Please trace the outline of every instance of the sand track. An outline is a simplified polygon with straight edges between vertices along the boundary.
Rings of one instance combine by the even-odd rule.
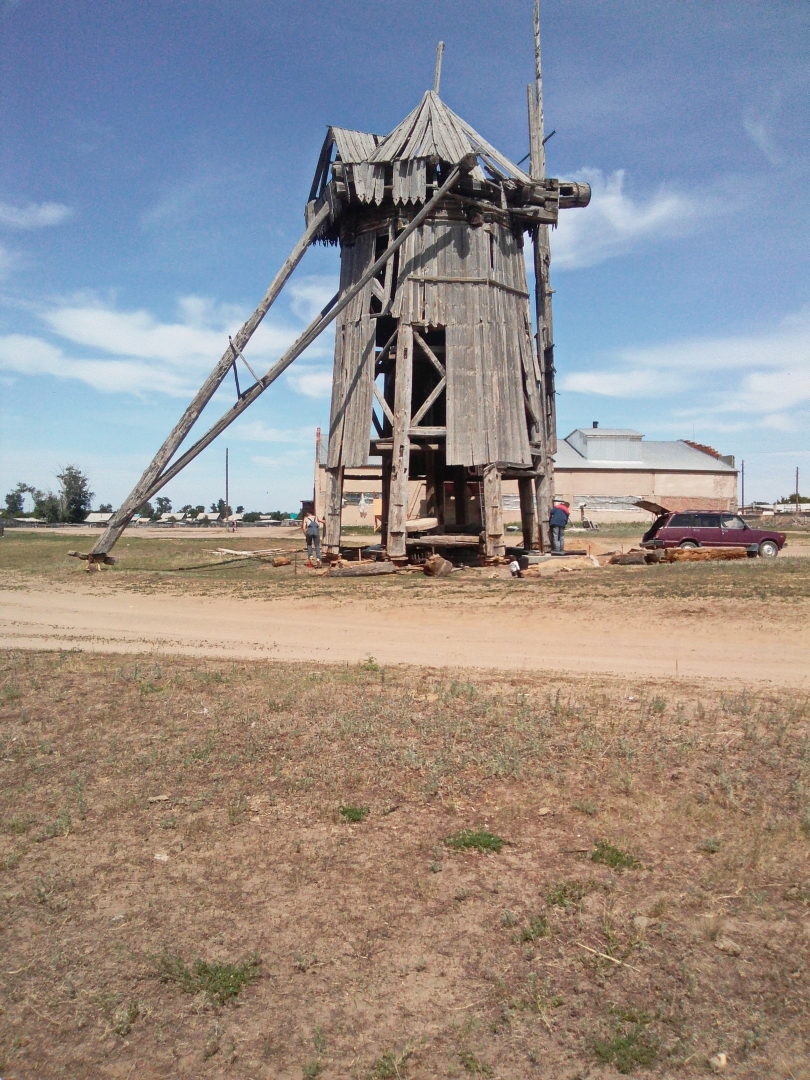
[[[403,662],[417,665],[561,671],[646,676],[718,677],[748,683],[772,682],[797,687],[810,686],[810,618],[804,605],[790,608],[764,622],[724,602],[715,611],[679,609],[663,602],[645,606],[623,601],[552,607],[545,600],[532,607],[510,608],[483,602],[465,610],[436,601],[397,601],[394,619],[387,608],[362,602],[322,600],[272,601],[98,591],[85,584],[69,589],[0,590],[0,644],[6,648],[77,648],[88,651],[128,653],[153,651],[189,655],[356,663],[371,654],[384,664]]]

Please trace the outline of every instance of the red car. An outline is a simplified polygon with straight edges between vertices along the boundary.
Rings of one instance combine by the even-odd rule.
[[[690,511],[671,512],[656,504],[644,503],[643,508],[659,514],[650,528],[643,536],[641,546],[647,548],[667,548],[678,547],[687,548],[741,546],[747,548],[749,554],[772,558],[785,546],[786,534],[769,530],[753,529],[738,515],[726,512]]]

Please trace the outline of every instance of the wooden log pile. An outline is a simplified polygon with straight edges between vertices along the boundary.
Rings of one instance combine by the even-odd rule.
[[[377,562],[368,561],[356,563],[334,564],[328,570],[328,577],[347,577],[376,576],[392,574],[397,572],[397,566],[391,562]]]
[[[610,565],[639,565],[663,563],[720,561],[744,559],[748,557],[748,550],[743,547],[717,547],[715,548],[678,548],[647,551],[635,549],[625,553],[614,554],[608,561]]]

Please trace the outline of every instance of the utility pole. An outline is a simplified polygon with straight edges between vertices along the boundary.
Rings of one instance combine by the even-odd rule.
[[[740,512],[743,513],[745,508],[745,463],[743,458],[741,464],[741,507]]]
[[[797,516],[800,512],[799,505],[799,469],[797,466],[796,470],[795,485],[795,494],[796,510]]]
[[[229,511],[229,451],[226,446],[225,455],[225,516],[226,532],[228,527],[230,514]]]

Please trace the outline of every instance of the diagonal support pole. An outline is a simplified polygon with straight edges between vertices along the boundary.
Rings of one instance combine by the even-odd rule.
[[[177,423],[131,493],[112,517],[105,531],[93,549],[93,554],[105,554],[109,552],[138,509],[149,497],[148,492],[177,450],[235,362],[234,352],[241,352],[272,305],[312,241],[329,217],[329,207],[325,205],[306,229],[272,282],[261,302],[233,339],[229,339],[229,346]]]
[[[439,190],[358,282],[341,297],[338,303],[327,312],[315,320],[290,348],[269,370],[256,385],[248,390],[240,400],[212,426],[206,434],[156,480],[146,498],[150,499],[234,421],[268,386],[272,384],[319,335],[356,296],[422,223],[444,196],[457,182],[461,173],[461,167],[457,165]]]
[[[140,506],[158,492],[256,400],[329,325],[379,271],[457,183],[462,173],[474,167],[476,158],[472,156],[453,168],[445,181],[407,226],[359,281],[340,298],[327,312],[316,318],[297,340],[254,386],[245,392],[237,403],[230,409],[184,454],[169,468],[169,461],[218,387],[234,361],[231,345],[138,483],[111,520],[105,532],[95,544],[91,555],[104,556],[110,551]],[[234,339],[233,345],[240,351],[257,326],[328,215],[327,204],[313,220],[270,288],[262,304]],[[251,330],[243,339],[243,334],[249,325]],[[271,293],[269,303],[261,310]],[[286,270],[296,254],[295,262]]]

